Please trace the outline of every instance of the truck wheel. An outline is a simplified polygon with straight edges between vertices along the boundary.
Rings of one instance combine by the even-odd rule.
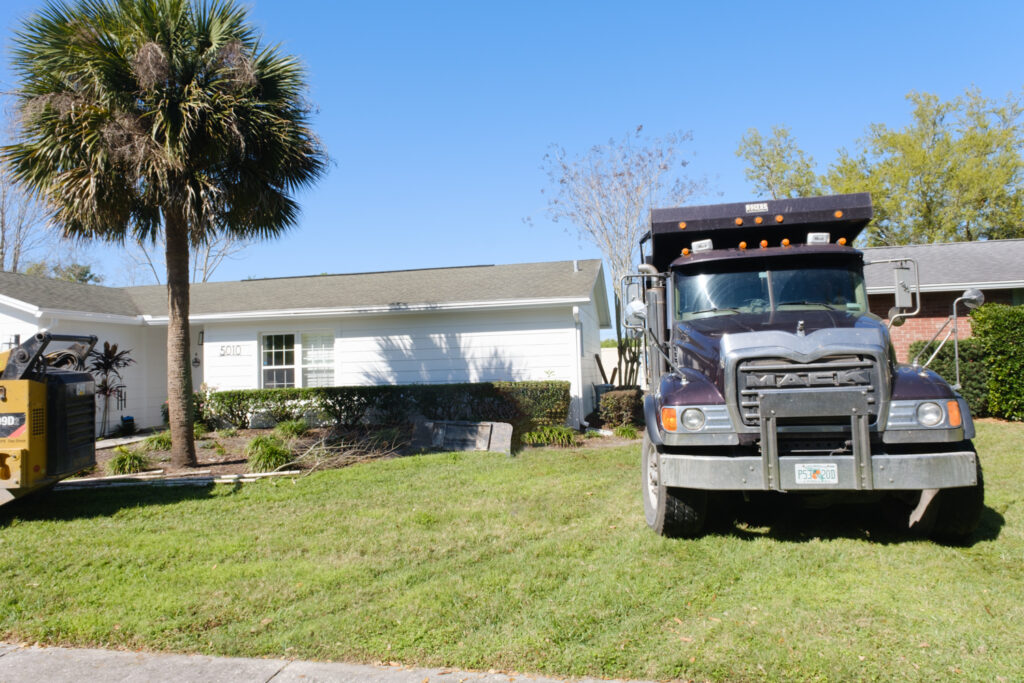
[[[939,542],[954,544],[966,543],[977,528],[984,508],[984,484],[980,460],[976,455],[977,481],[976,486],[941,489],[931,504],[936,507],[934,523],[930,531],[931,538]]]
[[[701,534],[706,520],[707,512],[707,491],[699,490],[667,487],[662,484],[660,473],[660,454],[645,430],[642,451],[642,486],[645,516],[648,526],[659,534],[668,537],[694,537]]]

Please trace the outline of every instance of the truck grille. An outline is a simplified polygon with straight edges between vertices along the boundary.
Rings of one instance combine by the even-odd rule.
[[[746,426],[760,426],[758,393],[766,390],[777,391],[812,392],[832,388],[845,388],[858,387],[867,391],[872,415],[877,415],[878,368],[871,356],[845,355],[821,358],[806,364],[782,358],[745,360],[739,363],[737,373],[737,393],[740,414]]]

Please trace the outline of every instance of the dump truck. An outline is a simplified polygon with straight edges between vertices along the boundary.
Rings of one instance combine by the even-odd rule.
[[[640,241],[642,264],[620,282],[625,325],[642,338],[647,385],[642,458],[643,503],[647,524],[659,535],[693,537],[703,533],[720,500],[782,495],[803,497],[810,507],[857,500],[903,510],[905,524],[916,531],[950,541],[966,539],[977,527],[983,508],[982,469],[972,441],[974,429],[967,403],[944,379],[919,364],[898,364],[888,328],[920,309],[920,279],[910,258],[892,262],[898,304],[888,313],[889,323],[870,312],[864,281],[865,255],[851,245],[873,217],[869,193],[651,210],[651,229]],[[981,293],[974,291],[957,300],[971,306],[981,303]]]
[[[34,492],[46,489],[61,480],[95,464],[95,388],[93,376],[84,370],[85,361],[97,341],[96,336],[62,335],[43,332],[34,335],[22,344],[0,354],[0,431],[0,505]]]

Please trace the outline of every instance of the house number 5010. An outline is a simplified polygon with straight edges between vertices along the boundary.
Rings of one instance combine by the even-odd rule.
[[[219,354],[221,357],[230,356],[242,356],[242,345],[221,345]]]

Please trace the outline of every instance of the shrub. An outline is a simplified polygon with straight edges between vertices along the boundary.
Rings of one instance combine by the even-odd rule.
[[[158,450],[170,450],[172,446],[170,431],[162,431],[146,438],[143,442],[143,446],[147,451]]]
[[[615,435],[621,438],[632,440],[635,440],[639,438],[639,433],[636,427],[629,425],[620,425],[615,427],[613,431]]]
[[[985,360],[986,354],[982,342],[976,337],[959,340],[961,394],[968,402],[972,415],[976,417],[983,417],[989,415],[989,373]],[[928,367],[952,385],[956,383],[954,345],[948,341]],[[909,353],[911,360],[921,353],[919,362],[924,363],[935,350],[934,344],[925,349],[926,341],[918,341],[911,344]]]
[[[250,471],[257,472],[268,472],[276,470],[292,462],[292,453],[280,440],[272,436],[258,436],[251,440],[245,449]]]
[[[193,435],[196,440],[203,438],[208,431],[206,425],[201,422],[193,422]]]
[[[1024,327],[1024,306],[1011,306],[999,304],[987,304],[971,312],[973,333],[984,347],[989,375],[989,410],[992,415],[1013,420],[1024,420],[1024,343],[1021,338]]]
[[[140,472],[146,469],[149,465],[148,460],[144,454],[129,449],[123,446],[118,446],[114,448],[115,455],[109,462],[109,469],[111,473],[115,475],[132,474]]]
[[[522,435],[522,442],[529,445],[542,446],[574,447],[580,445],[581,439],[579,434],[571,428],[561,425],[544,425],[533,431],[527,432]]]
[[[277,423],[274,430],[277,435],[282,438],[297,438],[303,436],[308,430],[308,424],[303,420],[289,420]]]
[[[643,424],[643,394],[639,389],[630,388],[614,390],[604,393],[601,397],[599,412],[602,422],[607,426],[638,425]]]
[[[193,394],[191,406],[193,422],[203,421],[205,413],[205,394],[197,392]],[[163,401],[160,408],[162,420],[164,425],[169,424],[169,410],[167,402]]]
[[[570,384],[564,381],[529,381],[525,382],[496,382],[426,385],[397,385],[225,391],[205,395],[203,421],[215,423],[226,423],[237,428],[246,428],[253,414],[264,413],[279,421],[300,419],[308,412],[323,414],[336,424],[346,428],[369,425],[386,426],[408,423],[417,415],[436,420],[494,421],[507,422],[513,424],[513,439],[542,425],[564,424],[569,416]]]

